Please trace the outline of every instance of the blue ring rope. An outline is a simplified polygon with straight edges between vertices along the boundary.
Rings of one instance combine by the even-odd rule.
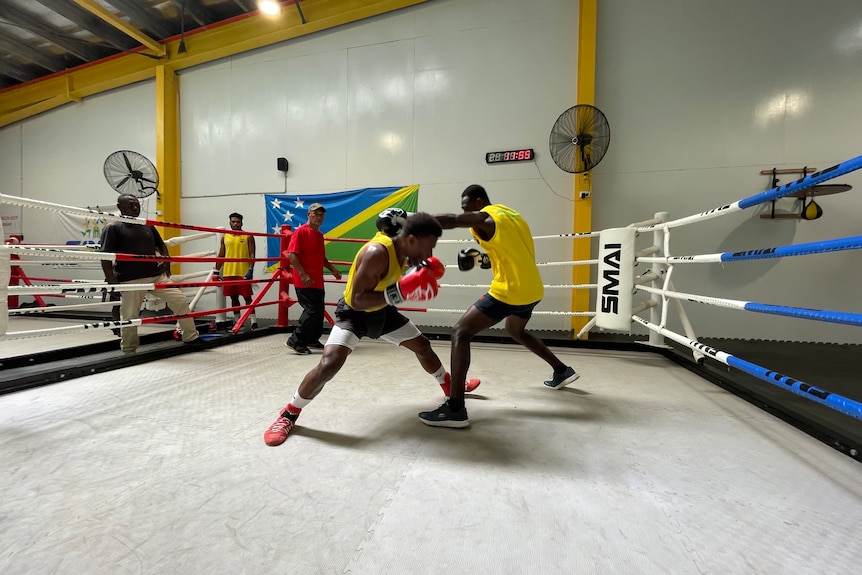
[[[822,310],[775,305],[752,302],[749,302],[744,305],[744,310],[773,315],[777,315],[840,324],[858,326],[862,326],[862,314],[858,313],[826,310]]]
[[[798,244],[751,250],[732,252],[723,252],[720,257],[721,262],[732,261],[741,261],[804,255],[856,249],[862,249],[862,236],[853,236],[851,237]]]
[[[769,370],[757,365],[728,354],[727,359],[727,364],[761,380],[792,392],[805,398],[827,406],[835,410],[855,418],[862,420],[862,403],[815,387],[777,372]]]
[[[739,370],[782,389],[785,389],[803,397],[860,420],[862,420],[862,403],[816,387],[744,360],[708,345],[681,335],[665,328],[660,327],[637,315],[633,315],[631,319],[642,325],[690,348],[699,351],[714,360]]]
[[[743,209],[786,196],[791,193],[811,187],[825,181],[862,168],[862,156],[858,156],[826,169],[817,172],[784,185],[775,187],[770,190],[743,199],[737,202],[738,206]]]

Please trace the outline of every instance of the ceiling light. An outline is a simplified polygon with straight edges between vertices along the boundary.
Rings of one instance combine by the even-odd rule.
[[[263,13],[272,16],[278,15],[281,11],[281,8],[279,2],[272,0],[259,0],[258,5],[258,9]]]

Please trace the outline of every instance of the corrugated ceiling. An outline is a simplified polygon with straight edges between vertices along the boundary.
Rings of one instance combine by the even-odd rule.
[[[144,43],[130,35],[129,29],[140,32],[146,38],[158,42],[254,12],[257,8],[255,0],[0,0],[0,89],[7,88],[119,54],[140,50]],[[293,2],[284,2],[283,9],[297,10]],[[113,24],[100,16],[100,11],[114,19]],[[142,51],[141,58],[149,57]]]

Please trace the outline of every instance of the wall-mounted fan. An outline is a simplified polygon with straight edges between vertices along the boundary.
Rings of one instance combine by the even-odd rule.
[[[562,113],[556,121],[550,133],[549,142],[550,153],[556,164],[564,171],[578,174],[590,171],[602,160],[608,148],[610,140],[610,130],[608,120],[599,109],[591,105],[581,104],[572,107]]]
[[[159,177],[155,167],[151,161],[143,155],[137,152],[126,150],[122,150],[110,154],[104,162],[104,175],[110,186],[120,194],[127,194],[142,198],[146,197],[158,192]]]

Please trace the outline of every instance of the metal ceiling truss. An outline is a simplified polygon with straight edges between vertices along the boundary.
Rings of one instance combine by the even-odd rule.
[[[180,9],[182,14],[189,17],[199,26],[207,26],[214,23],[216,20],[212,13],[206,10],[200,0],[172,0],[172,3]]]
[[[106,51],[88,41],[79,39],[65,35],[63,31],[48,23],[41,21],[29,13],[13,5],[5,4],[0,4],[0,17],[45,40],[60,47],[82,61],[93,61],[109,55]]]
[[[117,50],[124,51],[135,48],[138,44],[132,39],[83,8],[67,0],[35,0],[52,11],[62,16],[82,29],[87,31],[104,41]]]
[[[100,18],[115,28],[121,31],[155,52],[160,56],[165,54],[165,50],[163,45],[159,41],[152,38],[132,24],[130,24],[103,7],[94,0],[71,0],[94,15]]]

